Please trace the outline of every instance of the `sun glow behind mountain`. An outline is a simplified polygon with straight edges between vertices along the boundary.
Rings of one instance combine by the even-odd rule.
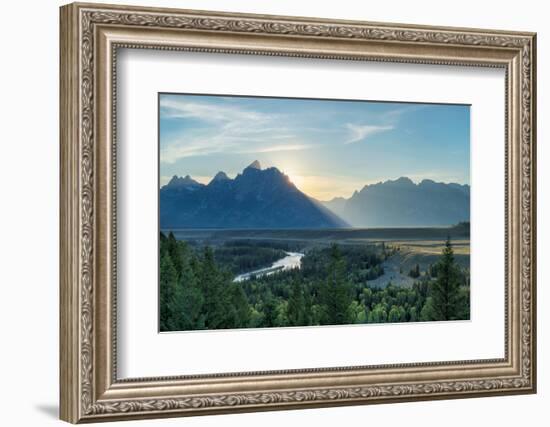
[[[361,188],[366,184],[372,183],[361,179],[355,179],[351,177],[329,175],[324,176],[316,175],[295,175],[290,177],[291,181],[303,192],[320,201],[330,200],[336,197],[350,197],[354,191]]]
[[[232,179],[221,170],[205,184],[195,180],[190,175],[180,176],[174,175],[160,191],[161,213],[161,226],[175,228],[216,226],[221,228],[234,227],[240,228],[265,227],[285,228],[362,227],[445,226],[469,221],[469,185],[438,183],[427,178],[417,183],[406,177],[357,187],[350,198],[340,197],[328,200],[312,192],[306,193],[302,175],[289,176],[273,165],[264,169],[259,161],[255,160]],[[314,181],[322,187],[322,176]]]
[[[258,160],[263,168],[276,167],[301,191],[319,200],[329,200],[335,197],[350,197],[354,191],[366,185],[406,175],[418,183],[423,179],[468,184],[470,175],[469,154],[470,107],[465,105],[407,103],[254,97],[161,94],[159,114],[160,128],[160,185],[166,184],[173,175],[189,174],[199,182],[206,184],[221,169],[233,180],[242,170],[242,165]]]
[[[311,170],[315,168],[309,165],[310,161],[297,156],[289,156],[281,161],[270,158],[266,161],[261,162],[263,167],[276,167],[289,178],[289,181],[295,185],[295,187],[309,196],[321,201],[333,199],[335,197],[350,197],[354,191],[363,187],[364,185],[377,182],[343,175],[325,174],[327,175],[313,174],[307,174]],[[235,176],[235,174],[229,176]]]

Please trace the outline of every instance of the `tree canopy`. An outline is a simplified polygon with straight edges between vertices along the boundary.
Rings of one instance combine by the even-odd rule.
[[[269,265],[289,248],[280,243],[234,242],[213,247],[177,240],[172,233],[165,235],[161,232],[159,257],[160,277],[160,331],[323,325],[469,319],[469,274],[456,264],[451,241],[447,240],[439,261],[422,271],[417,263],[411,271],[417,278],[410,289],[389,284],[382,288],[369,286],[369,282],[384,274],[383,262],[399,250],[387,244],[378,246],[356,245],[314,247],[306,251],[300,268],[238,282],[232,280],[247,264],[262,268]]]

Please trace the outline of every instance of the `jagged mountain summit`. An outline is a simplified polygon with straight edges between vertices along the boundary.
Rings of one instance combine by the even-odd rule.
[[[229,178],[224,172],[219,171],[207,185],[199,183],[188,176],[183,178],[175,177],[167,184],[160,189],[160,225],[162,229],[193,228],[336,228],[348,226],[345,222],[323,205],[300,191],[285,174],[274,167],[263,169],[257,159],[233,179]]]
[[[256,160],[252,162],[246,169],[250,168],[260,170],[262,169],[261,166],[260,162],[257,160]]]
[[[447,226],[470,220],[470,186],[453,183],[442,183],[426,179],[417,184],[405,176],[397,179],[364,186],[360,191],[356,191],[349,199],[337,198],[323,203],[330,209],[354,227],[410,227],[433,226]]]
[[[184,177],[179,177],[174,175],[171,179],[167,185],[171,186],[173,188],[178,188],[183,189],[194,190],[204,185],[194,180],[188,175]]]
[[[215,175],[208,185],[211,185],[218,182],[229,181],[230,181],[230,179],[225,172],[221,171]]]

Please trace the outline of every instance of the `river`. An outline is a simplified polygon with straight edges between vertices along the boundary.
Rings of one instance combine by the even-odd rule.
[[[286,256],[274,262],[271,266],[238,275],[234,280],[234,282],[239,282],[247,280],[253,276],[259,277],[266,276],[273,274],[277,272],[288,270],[301,267],[301,260],[304,255],[303,253],[293,252],[286,252]]]

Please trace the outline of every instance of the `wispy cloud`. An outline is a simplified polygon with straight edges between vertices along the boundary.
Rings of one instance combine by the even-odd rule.
[[[161,161],[165,163],[173,163],[183,158],[225,152],[250,154],[302,150],[310,148],[312,144],[305,144],[296,136],[292,130],[280,125],[284,120],[284,116],[280,114],[257,112],[233,105],[219,105],[169,98],[162,98],[160,103],[162,119],[193,119],[203,122],[207,125],[201,130],[188,134],[184,137],[180,136],[173,137],[165,142],[161,150]]]
[[[235,154],[272,153],[277,152],[305,150],[311,148],[312,144],[296,143],[296,138],[291,138],[292,142],[283,141],[279,138],[264,137],[260,139],[243,136],[227,135],[226,132],[218,135],[195,138],[191,138],[184,141],[180,140],[176,140],[161,149],[161,162],[171,164],[175,163],[180,159],[196,156],[203,156],[211,154],[229,152]]]
[[[244,154],[255,153],[266,153],[288,151],[298,151],[308,149],[313,146],[309,144],[281,144],[279,145],[267,146],[249,150],[240,151],[238,152]]]
[[[400,119],[402,115],[407,114],[414,112],[417,112],[426,108],[429,104],[405,104],[405,106],[398,108],[392,109],[385,112],[381,115],[381,119],[394,123]]]
[[[359,142],[375,134],[387,131],[393,130],[395,126],[391,125],[359,125],[348,123],[347,122],[346,127],[349,133],[349,138],[344,143],[349,144]]]
[[[275,166],[288,175],[298,188],[320,200],[328,200],[336,196],[349,196],[369,183],[406,176],[417,182],[425,178],[446,182],[469,182],[469,109],[457,106],[440,108],[436,105],[422,104],[304,100],[245,97],[178,95],[161,95],[160,104],[160,157],[161,184],[167,182],[172,175],[190,175],[202,182],[208,182],[219,169],[234,175],[256,158],[264,165]],[[374,144],[378,139],[383,139],[388,144]],[[431,126],[436,119],[442,126]]]
[[[183,158],[222,152],[229,150],[236,145],[236,144],[228,139],[224,140],[218,136],[217,137],[207,138],[190,138],[183,141],[179,139],[173,140],[161,149],[160,158],[161,162],[168,163],[174,163],[178,160]]]
[[[242,122],[264,122],[269,119],[272,115],[246,109],[234,106],[215,105],[206,103],[195,102],[182,99],[178,100],[171,97],[163,97],[160,101],[160,105],[162,112],[164,118],[193,118],[209,122],[223,122],[227,123]]]
[[[410,104],[402,107],[389,110],[384,112],[376,117],[375,120],[379,124],[361,124],[347,123],[345,126],[350,137],[345,141],[346,144],[350,144],[362,141],[375,134],[390,131],[396,128],[398,123],[403,115],[424,109],[426,105],[414,105]]]

